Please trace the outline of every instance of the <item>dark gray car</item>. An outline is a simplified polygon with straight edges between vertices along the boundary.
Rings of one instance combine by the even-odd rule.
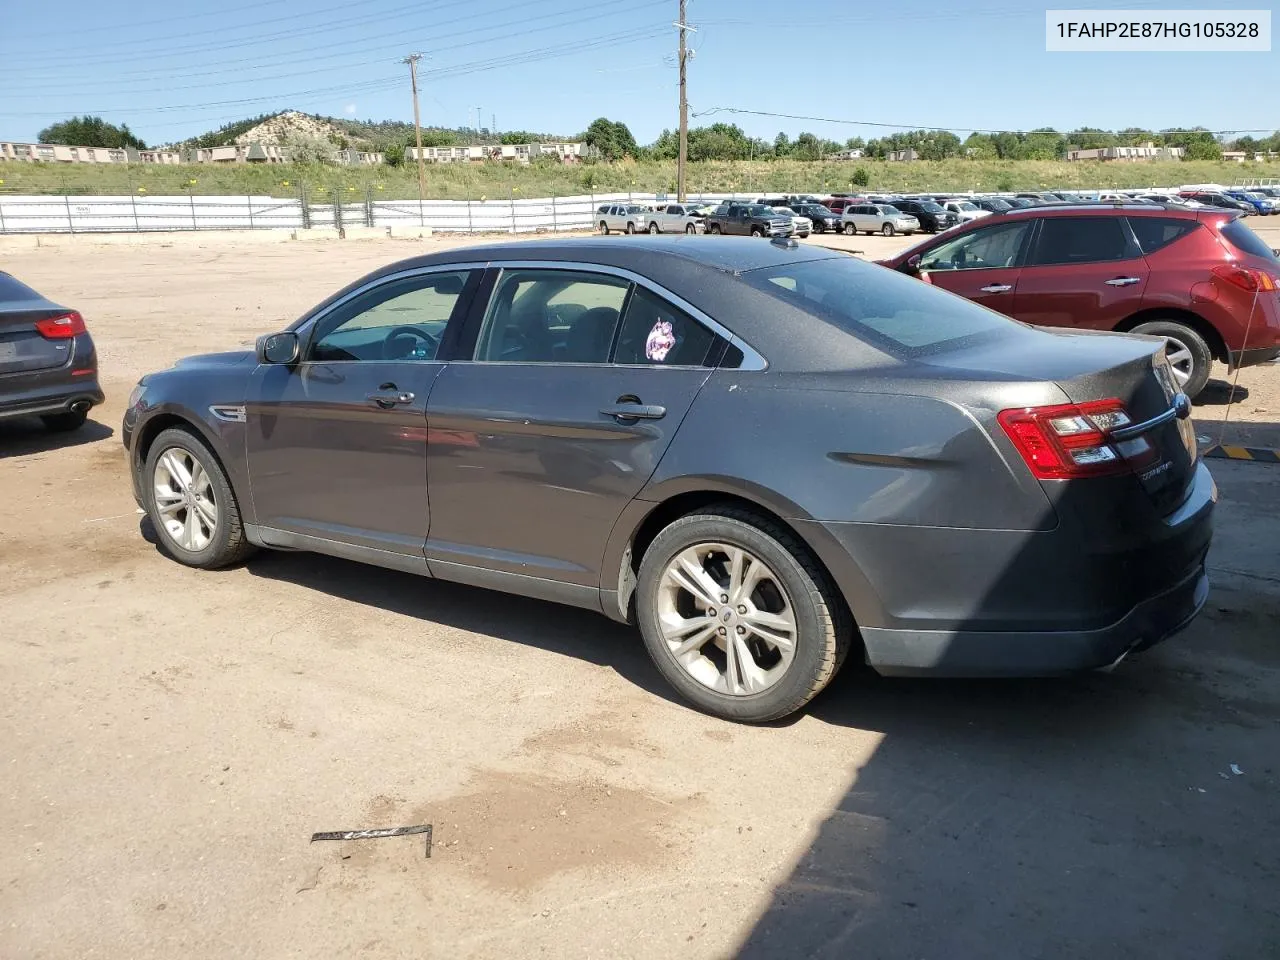
[[[593,609],[638,625],[657,667],[694,705],[726,717],[757,722],[790,714],[821,690],[851,650],[883,674],[1048,675],[1107,665],[1182,628],[1204,604],[1214,490],[1159,340],[1034,329],[895,272],[825,249],[775,241],[659,237],[641,246],[570,239],[453,250],[396,263],[352,284],[249,352],[198,356],[141,380],[123,421],[136,495],[176,560],[207,568],[243,560],[256,547],[309,550]]]
[[[98,383],[96,351],[81,314],[49,300],[7,273],[0,272],[0,420],[38,415],[48,429],[58,431],[75,430],[85,422],[89,409],[105,399]]]

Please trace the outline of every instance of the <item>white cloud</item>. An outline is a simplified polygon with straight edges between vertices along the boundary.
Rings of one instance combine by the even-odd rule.
[[[355,103],[348,103],[344,108],[344,113],[349,116],[354,116],[356,113],[357,107]]]

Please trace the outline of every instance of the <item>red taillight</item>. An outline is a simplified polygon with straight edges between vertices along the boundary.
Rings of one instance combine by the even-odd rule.
[[[68,339],[84,333],[86,329],[82,316],[77,312],[73,311],[66,314],[36,321],[36,327],[39,333],[46,339]]]
[[[1261,291],[1270,292],[1277,290],[1277,282],[1271,275],[1264,271],[1247,268],[1234,263],[1224,263],[1216,266],[1211,270],[1214,276],[1249,292]]]
[[[1126,473],[1131,470],[1130,459],[1141,458],[1149,446],[1141,438],[1133,449],[1122,451],[1108,439],[1107,432],[1127,425],[1131,422],[1120,399],[1107,399],[1087,403],[1011,409],[998,413],[998,421],[1037,479],[1048,480],[1103,476]]]

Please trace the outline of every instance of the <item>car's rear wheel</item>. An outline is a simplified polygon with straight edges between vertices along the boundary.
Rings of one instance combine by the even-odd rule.
[[[44,415],[40,418],[45,428],[52,432],[68,432],[76,430],[83,426],[87,420],[88,410],[84,411],[67,411],[55,414]]]
[[[1129,332],[1164,338],[1166,342],[1166,353],[1180,388],[1188,397],[1193,398],[1201,392],[1207,383],[1212,364],[1212,352],[1203,337],[1191,327],[1173,320],[1156,320],[1137,325]]]
[[[599,232],[603,235],[607,235],[611,232],[607,222],[602,220],[599,224]]]
[[[684,230],[685,234],[696,234],[696,228],[694,224],[687,224]]]
[[[851,222],[845,224],[844,229],[845,235],[850,236],[855,236],[857,231],[856,230],[856,226]]]
[[[147,512],[167,553],[179,562],[192,567],[212,569],[240,562],[252,553],[254,548],[245,535],[237,500],[224,470],[213,453],[204,442],[186,429],[172,427],[162,432],[152,443],[144,469],[143,483]]]
[[[660,230],[656,222],[651,222],[648,227],[648,233],[652,235],[660,234]]]
[[[892,237],[895,233],[895,229],[893,225],[889,223],[882,224],[881,234],[886,237]]]
[[[708,231],[711,234],[717,235],[721,234],[721,227],[717,224],[712,224]]]
[[[730,504],[680,518],[661,531],[646,550],[637,579],[636,610],[645,645],[658,668],[682,696],[701,710],[735,721],[762,722],[793,714],[822,690],[838,669],[851,643],[852,629],[842,601],[828,577],[801,542],[782,526]]]

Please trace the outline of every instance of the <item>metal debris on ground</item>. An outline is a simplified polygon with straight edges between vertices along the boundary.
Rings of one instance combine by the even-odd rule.
[[[428,859],[431,855],[432,843],[432,824],[344,831],[317,832],[312,835],[311,842],[322,840],[354,840],[377,839],[420,834],[425,835],[425,855]]]
[[[1237,776],[1243,775],[1244,771],[1240,768],[1238,764],[1232,763],[1231,762],[1230,767],[1231,773]]]

